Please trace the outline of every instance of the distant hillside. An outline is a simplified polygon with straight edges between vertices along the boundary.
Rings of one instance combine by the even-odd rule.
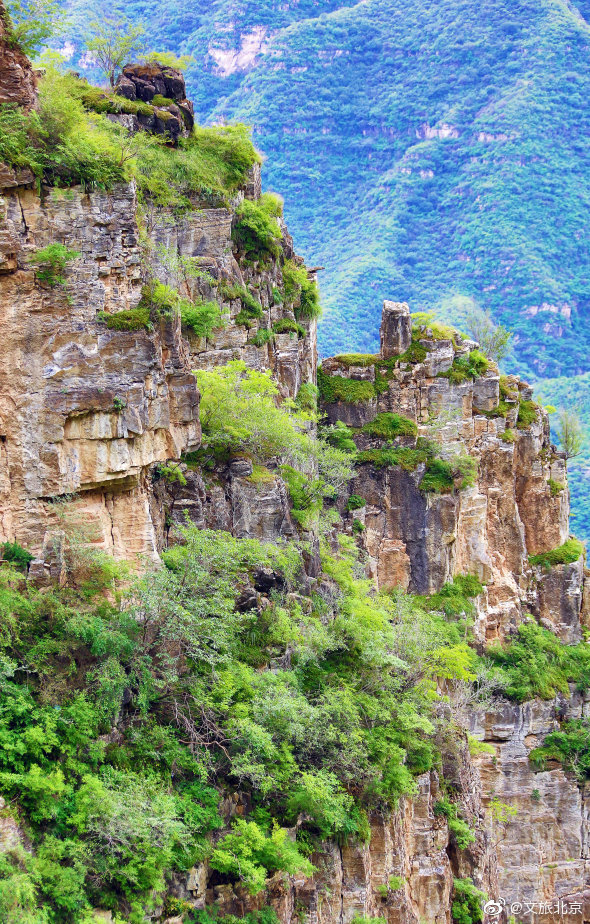
[[[326,315],[320,334],[321,352],[374,349],[381,301],[385,297],[407,299],[415,309],[432,306],[457,319],[457,296],[467,296],[488,308],[517,333],[515,353],[508,366],[537,380],[590,372],[589,278],[590,262],[590,26],[590,0],[576,4],[561,0],[378,0],[345,3],[334,0],[248,0],[193,0],[190,10],[178,0],[126,3],[127,15],[146,20],[153,45],[196,56],[187,77],[199,120],[242,119],[254,124],[256,141],[268,157],[265,182],[286,195],[287,219],[307,260],[327,267],[321,276]],[[78,32],[95,4],[77,2]]]

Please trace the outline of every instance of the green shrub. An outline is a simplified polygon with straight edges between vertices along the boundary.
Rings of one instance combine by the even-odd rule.
[[[549,477],[548,484],[550,489],[550,493],[552,497],[556,497],[560,495],[565,489],[565,485]]]
[[[503,442],[508,443],[514,443],[516,439],[516,435],[513,430],[508,428],[503,431],[501,438]]]
[[[80,256],[79,252],[68,248],[61,244],[55,243],[47,246],[29,257],[29,263],[36,267],[36,279],[52,287],[66,284],[65,271],[67,264]]]
[[[116,312],[112,314],[101,312],[97,313],[97,319],[105,324],[109,329],[121,331],[137,331],[143,329],[148,331],[152,330],[152,325],[150,317],[150,310],[148,306],[140,304],[137,308]]]
[[[336,421],[336,423],[323,429],[323,433],[324,437],[330,445],[336,448],[349,453],[356,453],[356,445],[353,438],[353,431],[345,424],[341,421]]]
[[[385,412],[377,415],[374,420],[367,424],[362,428],[364,433],[386,440],[389,440],[399,436],[417,436],[417,426],[415,422],[401,415]]]
[[[281,470],[281,475],[287,487],[292,505],[291,513],[298,523],[306,528],[311,518],[321,510],[322,498],[321,484],[318,479],[311,478],[288,465],[282,465]]]
[[[319,366],[317,374],[317,381],[320,397],[327,403],[333,403],[339,401],[350,403],[362,403],[372,400],[375,396],[374,384],[368,381],[350,379],[339,376],[327,376]]]
[[[362,533],[365,529],[365,525],[360,520],[355,518],[352,523],[352,529],[354,533]]]
[[[297,406],[303,410],[314,412],[317,412],[318,393],[318,389],[316,385],[311,382],[304,382],[300,387],[295,400]]]
[[[435,313],[431,311],[419,311],[417,312],[412,312],[412,332],[414,336],[421,336],[426,334],[426,330],[421,330],[424,328],[431,331],[432,339],[437,340],[450,340],[454,343],[458,332],[455,328],[436,319]]]
[[[487,358],[478,350],[473,350],[466,356],[456,356],[451,367],[448,371],[439,374],[439,376],[447,378],[454,384],[458,384],[470,378],[474,379],[482,375],[487,371],[489,364]]]
[[[1,545],[2,557],[3,560],[9,562],[18,570],[25,572],[28,570],[28,566],[34,557],[30,552],[18,543],[8,541]]]
[[[310,861],[301,854],[295,842],[291,840],[286,829],[276,828],[267,837],[255,822],[237,818],[234,822],[232,832],[224,836],[218,843],[212,853],[208,863],[212,868],[242,881],[253,896],[264,889],[268,875],[280,870],[292,875],[299,874],[310,876],[315,870]]]
[[[407,471],[413,471],[422,463],[428,464],[433,458],[435,451],[434,447],[425,440],[418,440],[416,448],[401,447],[366,450],[358,453],[357,458],[358,463],[370,463],[378,468],[399,466]]]
[[[471,879],[466,878],[460,879],[455,878],[454,882],[452,906],[452,916],[453,924],[478,924],[484,920],[482,908],[487,899],[487,895],[483,892],[475,887]]]
[[[300,338],[304,338],[307,334],[306,329],[296,321],[289,319],[282,319],[273,323],[272,328],[273,332],[277,334],[288,333],[295,333]]]
[[[517,421],[517,429],[525,429],[533,424],[537,419],[538,407],[532,400],[520,400]]]
[[[531,565],[543,567],[547,569],[557,565],[575,563],[584,554],[585,548],[582,542],[574,538],[569,538],[566,542],[559,547],[555,549],[529,556],[529,561]]]
[[[396,362],[401,363],[417,364],[425,361],[427,354],[427,350],[419,341],[413,332],[411,343],[407,350],[398,356]]]
[[[245,286],[236,284],[230,284],[223,282],[218,287],[219,293],[224,300],[233,301],[239,298],[242,303],[242,309],[235,319],[235,323],[243,323],[247,328],[252,320],[263,318],[263,309],[261,304],[250,292]]]
[[[453,837],[460,850],[466,849],[469,845],[475,841],[475,835],[467,823],[459,815],[459,811],[456,805],[445,797],[437,802],[436,802],[433,808],[435,815],[443,815],[447,819],[449,830]]]
[[[454,486],[453,467],[449,462],[439,458],[432,458],[427,461],[425,472],[420,483],[420,490],[430,493],[446,493],[451,492]]]
[[[456,575],[450,583],[445,583],[438,592],[427,597],[419,597],[420,605],[431,611],[441,611],[448,617],[457,617],[465,615],[473,615],[476,611],[472,600],[483,592],[483,586],[476,575]]]
[[[264,462],[274,456],[292,453],[307,448],[308,440],[298,429],[299,418],[296,412],[292,413],[276,404],[278,390],[269,373],[248,369],[243,361],[233,361],[223,367],[213,370],[199,370],[196,376],[201,393],[200,412],[204,444],[216,451],[232,452],[238,450],[249,453],[258,461]]]
[[[516,635],[504,646],[494,645],[487,651],[492,663],[501,668],[502,687],[506,696],[518,702],[528,701],[534,698],[551,699],[559,692],[569,695],[569,683],[576,683],[581,691],[590,687],[590,647],[583,643],[567,647],[551,632],[543,628],[530,619],[518,628]]]
[[[349,496],[346,507],[347,511],[352,511],[356,510],[361,509],[366,506],[366,500],[358,495],[353,494]]]
[[[216,301],[210,301],[200,300],[192,302],[182,299],[179,304],[182,326],[188,329],[194,334],[199,337],[209,337],[215,329],[219,329],[222,325],[222,316],[220,307]]]
[[[302,813],[310,817],[322,840],[334,837],[341,842],[351,835],[362,835],[364,840],[368,833],[367,817],[355,806],[352,796],[346,792],[335,775],[325,771],[310,771],[302,774],[298,783],[287,803],[288,816],[294,821]]]
[[[311,320],[319,318],[322,312],[319,297],[319,292],[316,282],[309,278],[305,265],[299,265],[292,260],[287,260],[283,267],[283,276],[285,300],[292,306],[296,317]]]
[[[252,338],[249,342],[259,348],[264,346],[273,340],[273,333],[270,329],[266,328],[260,328]]]
[[[570,720],[563,724],[560,729],[552,732],[546,737],[541,746],[534,749],[529,756],[532,763],[541,769],[545,769],[547,760],[557,760],[561,762],[565,770],[574,773],[578,781],[582,784],[590,777],[590,726],[587,718]]]
[[[451,463],[453,470],[453,474],[455,478],[460,479],[459,484],[459,490],[463,490],[469,487],[474,486],[477,480],[478,464],[476,459],[466,454],[455,456]]]
[[[232,237],[237,246],[248,255],[252,256],[258,259],[268,255],[276,258],[279,254],[282,235],[277,219],[282,213],[282,207],[279,198],[269,193],[264,193],[257,202],[245,198],[236,211],[236,222],[232,232]]]
[[[194,302],[182,297],[176,289],[157,281],[153,281],[143,286],[141,300],[138,308],[143,309],[147,308],[151,315],[152,310],[156,313],[164,317],[175,313],[180,315],[182,326],[199,337],[208,337],[216,329],[220,328],[223,324],[221,309],[216,301],[206,301],[199,299]]]
[[[158,463],[155,467],[153,473],[154,480],[162,479],[171,484],[177,483],[182,486],[186,486],[187,480],[184,474],[176,462],[171,462],[167,464],[163,463]]]

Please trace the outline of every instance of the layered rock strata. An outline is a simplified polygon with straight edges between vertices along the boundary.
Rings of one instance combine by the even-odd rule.
[[[349,386],[353,400],[324,400],[323,408],[331,423],[340,421],[353,428],[358,448],[366,453],[382,450],[386,442],[371,435],[370,426],[379,413],[399,414],[416,425],[417,437],[399,437],[390,445],[413,448],[423,440],[431,441],[441,458],[459,467],[468,455],[478,471],[471,485],[439,493],[420,489],[426,465],[378,465],[370,461],[360,465],[350,491],[367,502],[364,507],[345,516],[362,524],[362,544],[368,556],[368,570],[382,589],[399,585],[413,593],[432,594],[456,575],[473,573],[487,586],[479,604],[478,639],[484,641],[503,636],[531,610],[566,643],[580,640],[580,617],[583,587],[583,558],[572,565],[557,566],[549,572],[529,565],[529,556],[559,547],[567,540],[569,504],[564,457],[551,444],[546,411],[531,404],[532,389],[514,376],[503,378],[500,395],[500,375],[492,363],[480,374],[463,374],[461,365],[478,345],[459,337],[438,340],[426,326],[415,335],[412,355],[409,306],[385,302],[381,333],[382,352],[374,357],[339,356],[323,362],[323,375],[354,384],[364,383],[363,393]],[[522,405],[533,419],[523,418]]]
[[[153,505],[154,466],[199,447],[198,389],[193,371],[240,359],[257,369],[273,371],[284,397],[295,397],[302,383],[315,378],[315,329],[312,323],[305,337],[278,333],[260,348],[251,342],[259,329],[294,315],[288,307],[274,304],[273,291],[282,281],[279,260],[260,272],[252,266],[242,268],[232,245],[233,208],[200,208],[174,225],[162,214],[154,223],[151,248],[197,262],[207,273],[187,283],[185,295],[218,299],[225,312],[224,326],[208,339],[195,337],[182,328],[179,316],[157,318],[151,330],[110,330],[100,318],[137,307],[142,295],[144,249],[139,244],[134,185],[121,185],[109,193],[43,189],[40,196],[31,185],[13,185],[0,195],[0,330],[4,347],[3,380],[0,392],[0,540],[17,540],[39,556],[33,570],[38,575],[55,572],[53,549],[65,529],[76,530],[82,525],[86,540],[120,558],[156,560],[164,539],[163,519]],[[66,286],[41,283],[30,261],[40,249],[57,242],[79,254],[68,266]],[[256,290],[263,316],[247,328],[234,323],[242,305],[239,297],[224,301],[219,284]],[[154,258],[155,272],[169,282],[168,257]],[[293,257],[291,242],[285,228],[284,248]],[[248,514],[232,513],[236,521]],[[256,175],[249,186],[256,192]]]

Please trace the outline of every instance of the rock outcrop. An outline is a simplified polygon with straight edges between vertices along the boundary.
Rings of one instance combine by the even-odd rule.
[[[4,103],[21,106],[28,109],[34,105],[36,98],[35,80],[32,67],[29,61],[16,45],[11,42],[8,23],[8,16],[4,4],[0,2],[0,105]]]
[[[360,465],[350,491],[367,502],[364,507],[347,515],[350,529],[355,519],[362,524],[361,542],[368,556],[368,571],[382,588],[401,586],[413,593],[431,594],[455,575],[473,573],[487,586],[479,605],[478,637],[484,641],[503,636],[531,610],[566,642],[579,641],[584,560],[550,570],[530,567],[528,556],[561,546],[568,537],[568,499],[564,457],[551,445],[547,414],[531,404],[531,387],[513,377],[501,378],[493,364],[470,374],[468,358],[478,344],[461,339],[439,339],[426,327],[415,335],[412,355],[409,306],[385,302],[381,331],[382,351],[378,357],[345,356],[323,361],[323,376],[348,382],[352,400],[334,400],[328,387],[323,407],[331,423],[341,421],[355,429],[355,441],[368,460]],[[413,448],[428,439],[442,460],[459,472],[472,464],[475,477],[440,491],[424,491],[421,486],[427,464],[423,461],[387,465],[378,456],[386,442],[371,435],[371,422],[381,413],[402,415],[416,426],[416,438],[399,437],[395,445]],[[361,382],[366,391],[353,388]]]
[[[0,198],[0,271],[4,273],[0,293],[0,328],[4,349],[4,372],[0,400],[0,540],[16,539],[39,556],[34,573],[54,573],[53,552],[57,535],[83,524],[85,537],[97,547],[134,562],[156,559],[165,539],[164,519],[153,506],[154,466],[199,447],[198,387],[192,371],[240,359],[260,370],[272,369],[284,396],[294,398],[302,384],[315,377],[315,324],[311,324],[305,338],[291,333],[273,335],[259,347],[253,343],[257,331],[294,315],[287,307],[275,303],[272,292],[283,283],[279,261],[260,272],[237,261],[231,238],[233,209],[201,208],[173,224],[162,214],[154,224],[151,246],[163,253],[197,260],[206,272],[186,282],[186,295],[218,299],[226,313],[224,327],[205,340],[181,328],[179,316],[158,319],[151,330],[112,331],[101,318],[137,307],[142,295],[141,259],[134,186],[119,186],[110,193],[42,189],[42,196],[27,186],[13,185]],[[79,253],[66,272],[76,284],[52,286],[39,282],[29,261],[40,249],[56,241]],[[263,315],[247,327],[234,323],[242,307],[239,292],[246,286],[256,291]],[[229,519],[252,522],[242,499]],[[161,280],[170,281],[165,259],[153,258]],[[283,486],[267,503],[285,506]],[[292,256],[290,239],[285,228],[284,245]]]
[[[166,134],[174,144],[180,136],[189,136],[194,124],[194,112],[192,102],[186,98],[185,78],[181,72],[173,68],[154,63],[131,64],[124,67],[115,87],[115,94],[133,102],[137,101],[150,104],[150,107],[142,107],[147,111],[138,110],[137,114],[117,117],[129,128],[135,131],[141,129],[157,134]]]

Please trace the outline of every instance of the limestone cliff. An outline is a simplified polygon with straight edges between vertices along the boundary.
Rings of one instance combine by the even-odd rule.
[[[273,369],[285,396],[294,397],[303,381],[311,381],[315,372],[314,325],[304,339],[280,332],[260,348],[251,343],[257,329],[292,315],[288,308],[274,304],[272,292],[282,281],[279,263],[260,273],[240,267],[232,251],[232,208],[201,209],[172,225],[165,215],[155,221],[151,241],[182,257],[197,258],[212,281],[189,280],[188,291],[219,298],[227,313],[227,325],[210,340],[196,339],[182,330],[179,316],[158,320],[151,332],[110,330],[98,316],[135,308],[141,299],[142,263],[134,186],[120,186],[110,193],[49,190],[11,185],[3,190],[0,206],[4,233],[0,243],[3,261],[1,330],[4,347],[4,378],[0,400],[0,520],[3,538],[17,539],[40,556],[33,573],[47,566],[59,527],[57,499],[77,495],[70,507],[76,519],[84,521],[91,542],[119,557],[155,559],[163,541],[161,517],[151,515],[152,467],[199,446],[198,392],[192,370],[240,358],[257,369]],[[40,285],[27,259],[40,249],[57,241],[80,254],[69,268],[70,287]],[[239,296],[224,302],[216,284],[221,282],[254,288],[264,309],[262,319],[248,329],[233,323],[242,306]],[[165,282],[168,276],[155,257],[156,271]],[[287,233],[283,245],[293,254]],[[256,177],[248,194],[256,195]]]
[[[255,483],[249,458],[234,458],[217,466],[214,477],[184,459],[200,445],[199,394],[193,372],[241,359],[250,367],[271,371],[284,398],[296,398],[302,384],[318,382],[327,422],[348,428],[356,447],[356,473],[347,495],[334,500],[348,532],[356,537],[367,571],[381,589],[400,587],[414,594],[433,595],[457,575],[475,574],[485,588],[478,598],[474,640],[481,651],[491,640],[508,638],[529,613],[568,645],[580,641],[587,587],[583,558],[548,569],[529,560],[566,542],[569,510],[565,459],[552,446],[545,411],[533,404],[531,387],[513,377],[505,378],[479,355],[476,344],[425,324],[412,326],[408,305],[385,302],[379,355],[325,359],[318,377],[314,321],[297,326],[292,305],[284,297],[284,260],[300,262],[284,225],[280,253],[263,263],[249,261],[231,236],[240,202],[261,197],[260,171],[256,166],[232,202],[222,206],[194,201],[181,217],[157,208],[139,222],[135,184],[121,184],[109,192],[49,188],[11,170],[0,174],[0,334],[4,348],[0,394],[0,541],[16,540],[35,554],[28,577],[37,584],[66,579],[63,539],[69,528],[82,529],[85,541],[137,566],[157,562],[174,526],[188,517],[198,527],[222,528],[238,536],[272,540],[297,534],[287,489],[275,468],[262,484]],[[444,766],[417,778],[417,796],[404,799],[391,817],[371,816],[371,837],[366,845],[329,845],[313,859],[318,871],[312,879],[275,880],[258,900],[196,868],[173,889],[197,907],[216,902],[223,913],[240,914],[269,902],[283,922],[350,924],[355,915],[386,918],[388,924],[450,924],[454,877],[469,877],[491,897],[511,902],[585,901],[587,892],[588,808],[586,791],[558,765],[535,771],[528,754],[565,717],[587,715],[587,701],[572,688],[570,697],[519,705],[500,699],[485,711],[467,709],[472,734],[490,747],[472,757],[465,737],[444,751]],[[127,331],[109,325],[110,318],[139,306],[147,272],[164,283],[176,282],[171,258],[195,260],[201,272],[184,278],[185,295],[218,301],[226,323],[207,338],[195,337],[176,314],[151,315],[149,326]],[[443,794],[441,776],[452,784],[477,839],[459,852],[444,815],[434,811]],[[24,62],[4,48],[0,97],[31,105],[34,82]],[[65,284],[52,285],[35,270],[34,255],[55,242],[77,254],[67,265]],[[518,817],[498,829],[492,805],[497,798],[518,809]],[[158,478],[159,464],[178,461],[184,480],[171,486]],[[243,323],[243,294],[256,293],[262,316]],[[590,901],[583,915],[548,912],[534,921],[590,921]],[[318,574],[312,542],[303,569],[310,588]],[[397,436],[379,429],[384,414],[406,422]],[[238,792],[225,808],[227,818],[244,811]],[[6,821],[0,831],[4,840],[19,836],[15,826]]]

